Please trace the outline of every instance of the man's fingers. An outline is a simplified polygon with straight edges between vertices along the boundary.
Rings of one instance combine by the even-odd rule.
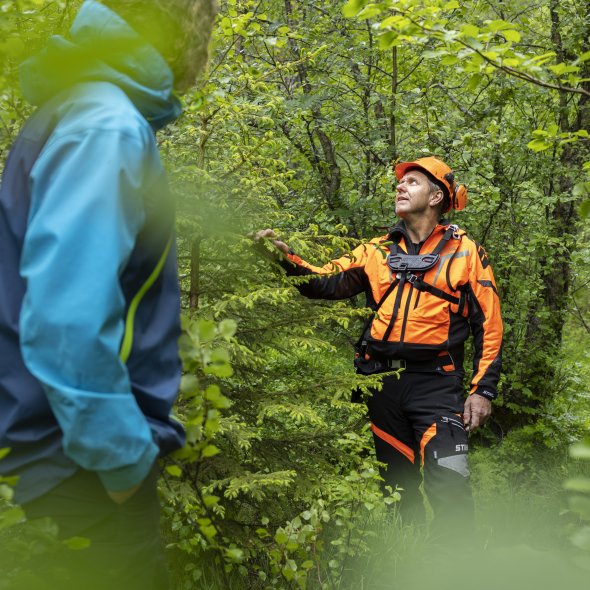
[[[257,232],[254,236],[254,241],[258,241],[265,238],[272,239],[277,237],[276,233],[271,229],[265,229]]]
[[[491,414],[491,402],[486,398],[485,398],[476,394],[468,397],[465,403],[464,410],[464,423],[467,431],[472,431],[485,423]]]
[[[463,416],[463,421],[465,426],[468,431],[470,430],[471,412],[470,406],[471,405],[466,402],[465,404]]]
[[[261,230],[255,233],[252,238],[256,243],[264,239],[271,239],[275,247],[285,254],[288,254],[289,250],[289,246],[284,242],[277,240],[277,234],[271,229],[264,229],[266,230]]]

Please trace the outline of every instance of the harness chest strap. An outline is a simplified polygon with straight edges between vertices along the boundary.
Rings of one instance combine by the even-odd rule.
[[[395,260],[400,266],[395,278],[399,281],[399,287],[390,322],[381,340],[387,341],[391,333],[398,315],[403,287],[406,281],[412,284],[418,291],[426,291],[437,297],[456,305],[460,304],[462,298],[451,295],[440,289],[424,281],[421,277],[411,272],[415,268],[417,272],[423,273],[431,268],[438,262],[442,249],[451,238],[460,239],[457,225],[451,224],[446,230],[434,250],[429,254],[414,256],[400,253],[397,242],[390,243],[390,254],[388,258],[388,264],[394,272],[398,267],[392,267],[390,261]],[[414,267],[410,265],[414,263]]]

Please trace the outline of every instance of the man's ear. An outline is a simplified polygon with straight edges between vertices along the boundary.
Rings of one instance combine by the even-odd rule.
[[[444,198],[444,194],[442,190],[439,189],[430,196],[430,206],[436,207],[437,206],[441,204]]]

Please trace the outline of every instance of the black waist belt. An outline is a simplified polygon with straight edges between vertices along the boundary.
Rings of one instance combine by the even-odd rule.
[[[394,370],[403,369],[412,372],[427,372],[440,370],[444,367],[452,367],[451,371],[455,369],[454,363],[449,354],[424,361],[418,361],[402,359],[395,359],[395,358],[379,360],[374,360],[376,370]]]

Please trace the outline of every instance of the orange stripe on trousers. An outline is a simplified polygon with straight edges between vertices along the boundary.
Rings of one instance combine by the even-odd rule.
[[[371,422],[371,428],[375,435],[389,444],[402,454],[412,463],[414,463],[414,451],[409,447],[391,435],[380,429]]]
[[[423,436],[421,440],[420,445],[421,465],[424,466],[424,451],[425,447],[428,443],[436,434],[437,429],[436,427],[436,423],[433,423],[426,431]]]

